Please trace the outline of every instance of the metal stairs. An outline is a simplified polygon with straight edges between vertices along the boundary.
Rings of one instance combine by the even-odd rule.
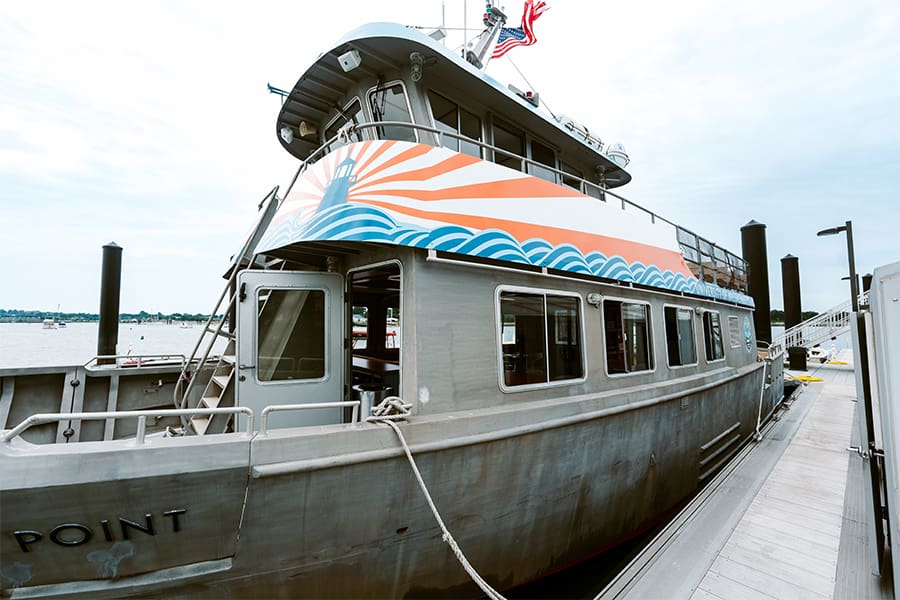
[[[231,323],[232,332],[224,328],[226,321],[230,319],[236,305],[237,288],[236,284],[238,274],[241,270],[254,267],[256,261],[255,250],[279,206],[278,189],[277,185],[261,201],[258,220],[240,251],[234,256],[228,272],[228,281],[185,365],[175,387],[174,400],[175,408],[216,408],[233,407],[235,403],[236,340],[233,332],[235,325]],[[186,433],[200,435],[225,432],[228,428],[233,415],[194,415],[189,418],[182,418],[182,424]],[[198,382],[197,373],[211,362],[211,352],[218,339],[227,339],[226,348],[216,362],[211,375],[199,397],[193,405],[191,399]],[[216,323],[216,315],[223,316]]]
[[[793,347],[804,347],[809,349],[841,334],[849,330],[853,313],[851,300],[850,299],[788,329],[780,336],[772,340],[772,347],[783,350]],[[868,305],[868,291],[859,296],[859,306]]]

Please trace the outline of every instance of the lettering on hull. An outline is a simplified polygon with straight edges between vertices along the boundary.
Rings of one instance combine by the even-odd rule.
[[[95,538],[95,530],[99,530],[96,535],[101,536],[106,542],[115,542],[119,539],[128,540],[137,532],[155,537],[159,523],[154,524],[152,513],[145,513],[143,523],[123,517],[118,517],[118,528],[110,524],[110,520],[104,519],[93,527],[86,524],[75,522],[68,522],[57,525],[47,532],[46,537],[54,544],[65,547],[82,546]],[[22,552],[26,553],[34,551],[33,546],[45,539],[45,532],[34,529],[20,529],[12,532]],[[159,533],[179,533],[182,528],[181,516],[187,513],[187,509],[173,509],[161,512],[164,522]]]

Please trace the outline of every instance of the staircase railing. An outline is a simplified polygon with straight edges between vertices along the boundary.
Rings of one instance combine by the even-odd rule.
[[[179,376],[174,392],[174,404],[177,409],[184,409],[197,379],[191,375],[191,369],[194,365],[198,368],[206,363],[217,340],[222,337],[234,340],[233,334],[223,329],[227,317],[232,311],[235,305],[235,284],[238,274],[243,268],[252,264],[252,258],[256,248],[278,208],[280,201],[277,194],[279,188],[277,185],[265,196],[260,204],[259,217],[253,229],[240,250],[233,258],[228,281],[224,288]],[[218,314],[223,316],[214,327],[213,322]],[[224,311],[220,312],[227,296],[228,304]],[[207,340],[207,333],[213,336]],[[208,341],[204,346],[204,340]],[[203,352],[199,350],[203,346]]]
[[[810,348],[847,331],[851,323],[852,307],[850,299],[788,329],[780,336],[773,340],[772,345],[783,350],[792,347],[803,347]],[[868,291],[859,296],[859,305],[865,305],[868,301]]]

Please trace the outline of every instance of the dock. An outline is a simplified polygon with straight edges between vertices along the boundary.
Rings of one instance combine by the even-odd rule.
[[[642,600],[660,598],[703,600],[784,599],[884,599],[894,598],[890,559],[883,560],[881,577],[873,573],[870,558],[863,457],[850,447],[860,447],[859,418],[864,418],[862,402],[858,402],[851,351],[841,352],[834,364],[812,365],[805,375],[822,380],[806,383],[780,408],[763,430],[762,440],[748,444],[733,462],[669,523],[598,596],[595,600]]]

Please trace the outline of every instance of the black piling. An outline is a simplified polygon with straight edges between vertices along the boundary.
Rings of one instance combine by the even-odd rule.
[[[751,221],[741,228],[742,240],[742,252],[744,260],[748,263],[748,293],[754,300],[755,305],[754,318],[754,326],[757,340],[770,344],[772,342],[769,287],[768,278],[766,241],[765,234],[766,225],[755,221]]]
[[[781,259],[782,279],[782,286],[784,306],[784,321],[785,330],[799,324],[802,320],[800,280],[799,275],[799,262],[797,257],[788,254]]]
[[[113,242],[103,246],[100,301],[97,352],[98,356],[111,356],[116,354],[116,347],[118,336],[121,274],[122,248]],[[97,364],[115,364],[115,359],[99,359]]]
[[[802,322],[801,294],[799,271],[799,259],[789,254],[781,259],[783,300],[784,304],[784,326],[786,330],[797,325]],[[787,348],[789,367],[793,370],[807,370],[807,348],[802,346],[796,346]]]

